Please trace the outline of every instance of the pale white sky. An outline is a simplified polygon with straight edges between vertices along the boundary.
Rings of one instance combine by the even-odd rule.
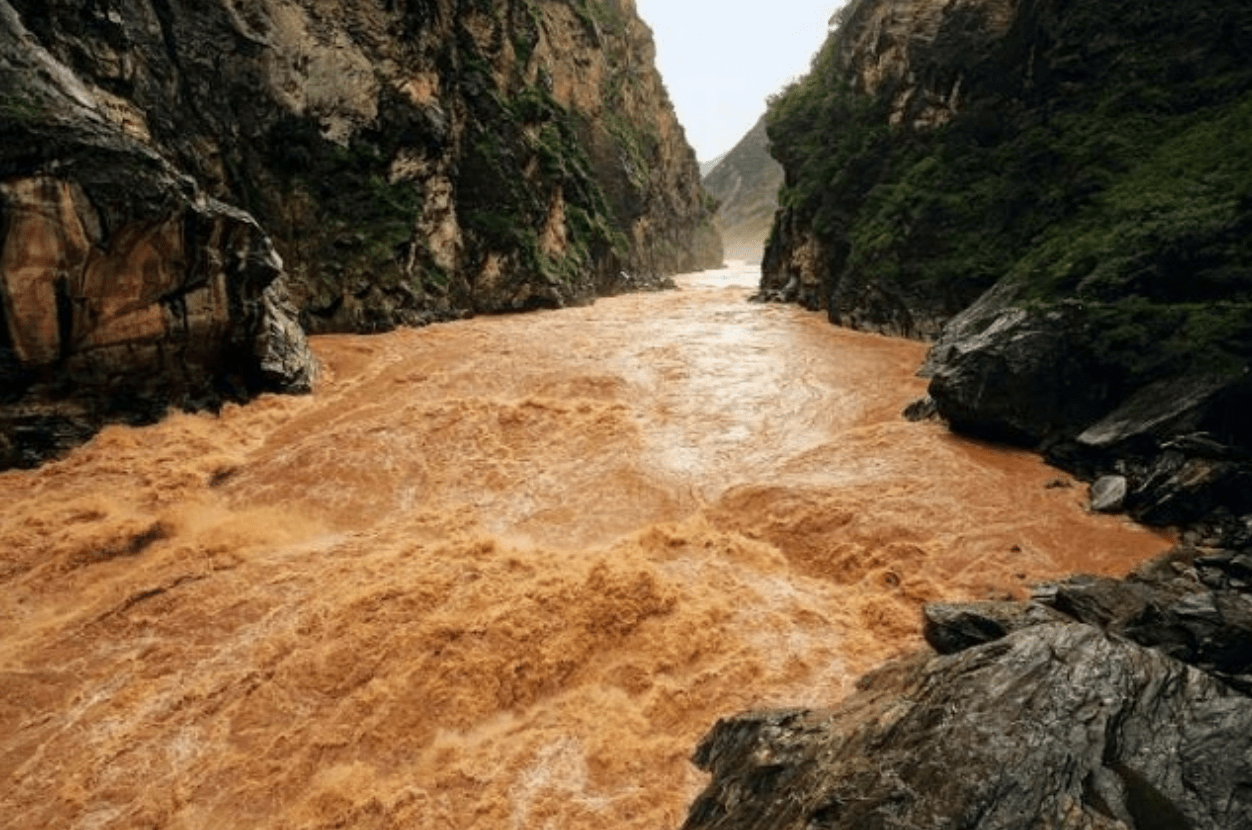
[[[826,38],[828,21],[843,0],[635,0],[639,16],[652,28],[657,46],[657,63],[686,134],[700,161],[708,161],[731,149],[765,110],[765,99],[795,78],[806,74],[812,57]]]

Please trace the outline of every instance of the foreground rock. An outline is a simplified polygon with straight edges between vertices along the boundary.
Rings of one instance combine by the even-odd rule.
[[[1231,552],[1207,557],[1181,551],[1147,566],[1125,581],[1077,578],[1041,591],[1038,603],[1014,612],[1002,602],[928,611],[928,638],[950,646],[948,656],[917,655],[893,663],[861,680],[858,692],[837,709],[750,713],[720,722],[699,746],[694,760],[714,778],[691,809],[687,830],[785,830],[789,828],[1139,828],[1242,828],[1252,825],[1252,700],[1244,695],[1252,659],[1252,597],[1247,596],[1248,555]]]

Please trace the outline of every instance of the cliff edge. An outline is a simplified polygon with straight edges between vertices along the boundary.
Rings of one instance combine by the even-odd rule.
[[[535,0],[465,4],[442,0],[370,0],[364,3],[267,0],[187,4],[148,0],[85,4],[68,0],[0,0],[0,136],[0,374],[5,379],[0,418],[5,424],[0,466],[34,463],[115,418],[149,419],[170,403],[199,407],[266,389],[308,389],[313,370],[300,333],[377,331],[476,314],[556,307],[661,284],[665,275],[721,265],[721,246],[696,162],[655,68],[652,37],[630,0]],[[279,359],[269,353],[277,336],[292,346]]]
[[[1185,7],[1165,2],[1062,3],[1055,0],[853,0],[838,16],[838,27],[814,62],[811,74],[776,98],[766,118],[772,149],[785,168],[786,182],[763,267],[762,295],[825,310],[834,323],[935,341],[927,366],[934,406],[957,430],[1046,450],[1053,461],[1092,479],[1109,474],[1125,479],[1127,509],[1145,521],[1175,525],[1212,518],[1237,525],[1252,509],[1252,429],[1245,415],[1252,393],[1252,74],[1244,57],[1252,43],[1252,10],[1233,0],[1208,0]]]

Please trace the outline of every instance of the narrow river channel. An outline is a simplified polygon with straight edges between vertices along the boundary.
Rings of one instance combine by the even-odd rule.
[[[0,813],[10,828],[385,828],[561,830],[677,827],[703,779],[687,758],[717,717],[752,707],[830,704],[845,695],[860,672],[920,643],[918,607],[928,599],[1000,596],[1075,570],[1120,575],[1169,541],[1117,518],[1087,515],[1084,488],[1029,455],[957,439],[937,423],[908,424],[899,413],[926,385],[913,375],[925,346],[842,330],[799,308],[746,303],[757,273],[740,268],[683,277],[680,291],[606,299],[584,308],[468,321],[382,335],[315,338],[324,378],[309,398],[270,397],[214,415],[175,415],[152,428],[110,428],[60,462],[0,477]]]

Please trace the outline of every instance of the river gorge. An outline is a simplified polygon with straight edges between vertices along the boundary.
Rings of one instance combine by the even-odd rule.
[[[747,708],[836,703],[864,670],[921,645],[919,607],[928,600],[1023,596],[1028,585],[1077,571],[1119,575],[1170,545],[1168,536],[1086,510],[1086,487],[1030,455],[957,438],[936,422],[908,423],[899,414],[926,386],[914,375],[925,345],[834,328],[821,315],[794,307],[746,303],[758,274],[743,267],[683,276],[676,291],[620,296],[573,309],[456,322],[376,336],[324,335],[311,339],[322,373],[311,397],[269,396],[213,414],[177,414],[150,428],[108,427],[88,444],[37,470],[0,473],[0,812],[14,828],[214,827],[676,828],[706,779],[688,760],[698,739],[718,718]]]

